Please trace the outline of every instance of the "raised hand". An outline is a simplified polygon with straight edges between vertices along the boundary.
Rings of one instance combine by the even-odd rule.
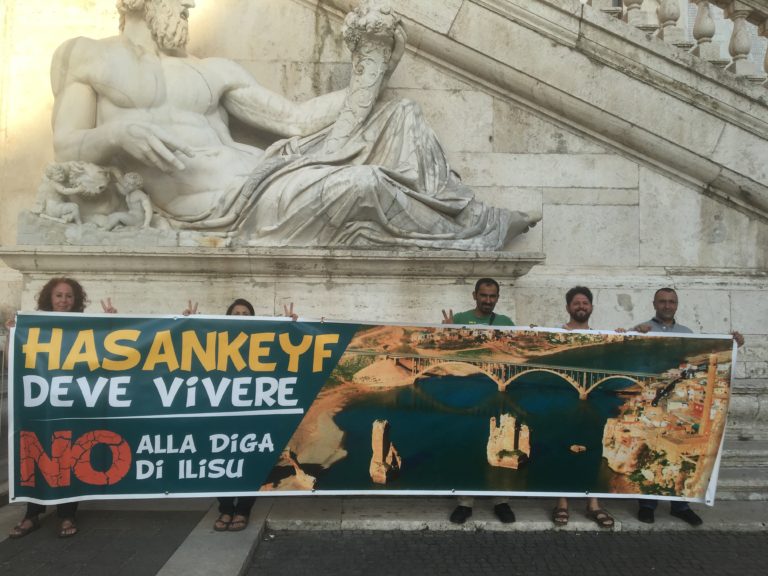
[[[454,324],[453,313],[452,309],[449,309],[447,313],[446,314],[446,310],[442,310],[443,318],[442,323],[445,324]]]
[[[294,305],[291,301],[289,305],[283,304],[284,310],[284,316],[289,317],[294,321],[297,321],[299,317],[297,313],[294,312]]]
[[[101,305],[104,313],[116,314],[118,311],[113,305],[111,301],[111,298],[107,298],[105,302],[105,300],[101,300]]]
[[[188,300],[188,305],[186,309],[182,312],[182,315],[187,316],[193,315],[198,313],[198,302],[194,302],[194,303],[190,300]]]

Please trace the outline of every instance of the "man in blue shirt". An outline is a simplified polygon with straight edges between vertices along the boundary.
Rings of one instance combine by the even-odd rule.
[[[656,290],[653,302],[655,316],[646,322],[636,326],[632,329],[642,333],[655,332],[680,333],[694,333],[690,328],[676,322],[675,317],[678,306],[678,296],[674,289],[667,287]],[[670,514],[685,521],[692,526],[700,526],[703,522],[702,518],[692,510],[687,502],[673,501],[670,504]],[[658,505],[658,500],[640,499],[639,503],[638,518],[643,523],[655,523],[655,510]],[[733,336],[739,346],[743,346],[744,340],[742,335],[737,332],[732,332]]]

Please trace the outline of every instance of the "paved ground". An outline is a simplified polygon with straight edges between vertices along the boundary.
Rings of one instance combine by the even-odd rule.
[[[763,576],[768,565],[768,533],[697,532],[692,530],[672,533],[487,532],[317,531],[266,532],[246,575],[251,576],[397,576],[415,574],[422,576],[487,576],[491,574],[549,576],[585,575],[604,576],[646,576],[650,574],[685,576]]]
[[[162,512],[134,511],[101,511],[85,510],[77,516],[82,531],[75,538],[59,539],[54,536],[58,526],[57,518],[48,517],[40,529],[21,540],[7,539],[0,543],[0,573],[4,576],[48,575],[65,576],[84,576],[93,575],[128,576],[155,575],[187,537],[202,516],[201,512],[166,511]]]
[[[552,499],[512,499],[518,522],[504,526],[496,520],[486,499],[477,499],[474,516],[463,526],[452,525],[446,518],[456,501],[450,498],[268,497],[257,500],[247,530],[236,533],[216,533],[211,528],[217,512],[214,499],[83,502],[77,519],[82,532],[74,539],[59,540],[55,537],[56,517],[44,518],[44,528],[19,541],[4,540],[8,530],[23,515],[23,504],[0,507],[0,576],[35,575],[62,576],[95,574],[153,576],[260,576],[431,575],[472,574],[581,575],[716,575],[762,576],[768,563],[768,502],[721,502],[714,508],[696,507],[705,520],[704,526],[694,529],[668,515],[667,506],[660,506],[655,525],[641,524],[635,519],[636,501],[604,501],[618,522],[613,532],[601,532],[583,513],[583,501],[572,499],[571,521],[566,529],[554,529],[549,518]]]

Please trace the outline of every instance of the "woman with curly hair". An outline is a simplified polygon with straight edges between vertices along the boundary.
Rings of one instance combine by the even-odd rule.
[[[52,312],[83,312],[88,302],[87,295],[81,284],[72,278],[62,277],[56,277],[48,281],[38,294],[36,309],[41,311]],[[34,503],[28,503],[24,518],[10,530],[9,538],[21,538],[40,528],[39,516],[45,511],[45,506]],[[57,505],[57,514],[60,520],[59,537],[64,538],[74,536],[78,531],[75,521],[75,516],[78,504],[76,501]],[[118,312],[112,306],[111,299],[107,299],[106,303],[102,301],[104,312],[114,313]],[[15,325],[15,320],[11,319],[5,324],[9,329]]]

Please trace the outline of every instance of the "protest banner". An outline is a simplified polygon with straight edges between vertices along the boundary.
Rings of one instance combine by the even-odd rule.
[[[638,496],[713,502],[736,348],[730,336],[669,335],[516,328],[379,325],[332,322],[292,322],[281,319],[199,316],[133,316],[35,313],[19,315],[11,347],[9,442],[11,499],[51,503],[87,499],[287,494],[469,494]]]

